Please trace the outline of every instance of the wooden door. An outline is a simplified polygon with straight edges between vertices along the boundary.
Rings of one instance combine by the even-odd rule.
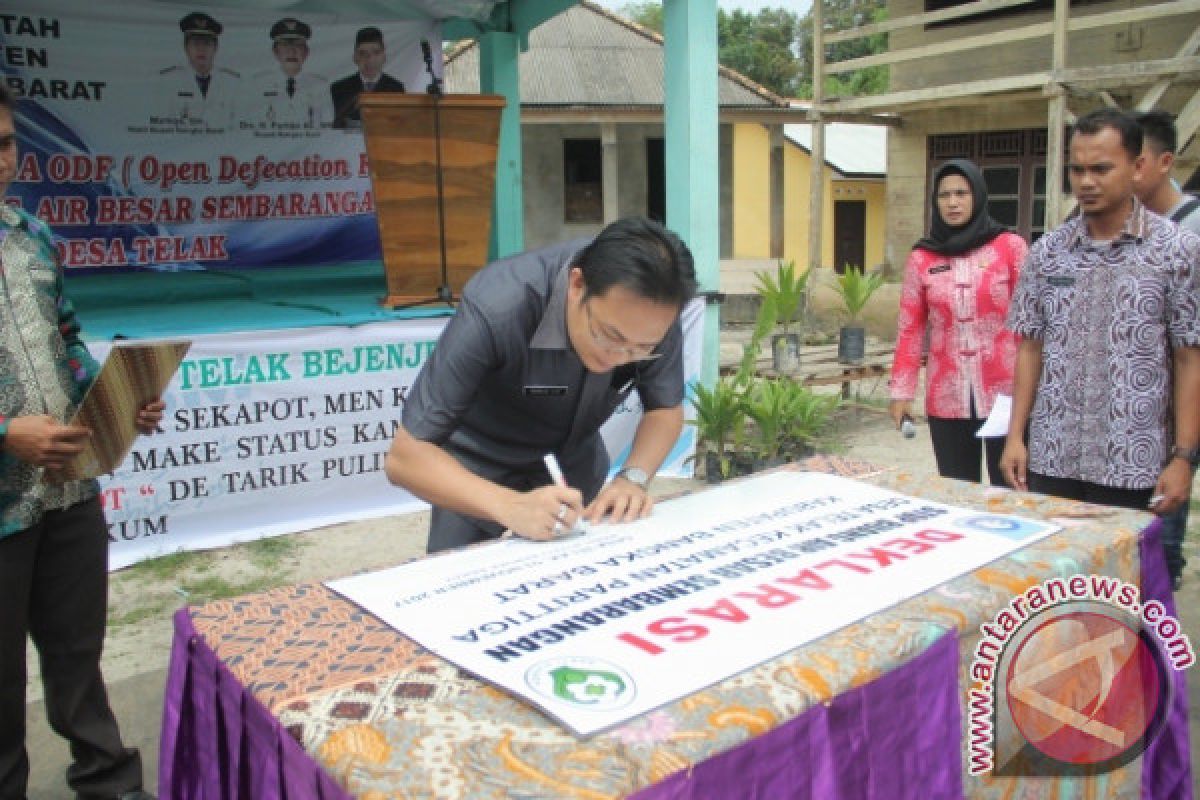
[[[856,266],[867,272],[870,267],[865,264],[865,233],[866,205],[865,201],[836,201],[834,209],[834,268],[837,273],[842,273],[846,265]]]

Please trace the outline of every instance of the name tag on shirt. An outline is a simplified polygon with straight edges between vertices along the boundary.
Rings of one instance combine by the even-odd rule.
[[[1047,283],[1052,286],[1060,288],[1070,287],[1075,285],[1076,281],[1073,276],[1052,275],[1047,277]]]
[[[633,388],[638,372],[637,364],[627,364],[614,369],[610,384],[610,388],[616,391],[620,394],[626,393]]]
[[[523,388],[525,396],[538,397],[551,397],[566,396],[569,387],[563,385],[526,385]]]

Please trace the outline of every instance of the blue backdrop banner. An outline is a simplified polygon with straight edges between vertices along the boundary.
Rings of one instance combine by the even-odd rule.
[[[60,254],[68,273],[143,270],[215,269],[336,263],[381,257],[373,200],[356,102],[360,91],[425,91],[429,78],[420,42],[431,42],[434,68],[441,70],[440,30],[436,22],[388,19],[372,24],[338,22],[332,16],[153,3],[84,3],[79,0],[14,0],[0,17],[0,71],[18,98],[17,120],[20,160],[9,198],[49,223],[59,237]]]

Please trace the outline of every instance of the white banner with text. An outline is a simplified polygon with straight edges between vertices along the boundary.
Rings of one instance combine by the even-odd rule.
[[[444,659],[527,700],[581,736],[596,733],[720,681],[1002,557],[1057,530],[1057,526],[1034,520],[986,513],[910,497],[844,478],[816,473],[780,472],[731,484],[657,505],[651,518],[630,524],[594,526],[589,532],[542,544],[513,538],[327,584]]]

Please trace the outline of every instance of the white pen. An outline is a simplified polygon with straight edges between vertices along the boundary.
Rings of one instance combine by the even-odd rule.
[[[557,460],[556,456],[552,453],[546,453],[543,458],[545,466],[555,485],[564,488],[568,487],[565,477]],[[568,535],[586,532],[588,529],[587,524],[580,516],[576,521],[575,527],[565,533]]]
[[[563,488],[567,488],[567,484],[563,473],[555,455],[552,453],[546,453],[543,458],[547,470],[556,485]]]

